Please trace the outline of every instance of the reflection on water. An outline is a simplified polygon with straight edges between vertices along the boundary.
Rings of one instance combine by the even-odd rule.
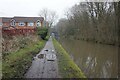
[[[83,41],[77,40],[71,40],[65,39],[61,39],[61,41],[60,41],[65,49],[66,49],[69,54],[70,52],[70,55],[72,58],[76,63],[82,70],[84,72],[87,77],[92,78],[94,77],[101,78],[99,77],[104,78],[117,77],[118,71],[118,47],[109,45],[98,44],[90,42]]]

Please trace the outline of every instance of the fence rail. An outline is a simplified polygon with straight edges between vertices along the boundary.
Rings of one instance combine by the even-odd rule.
[[[2,34],[13,36],[16,35],[23,35],[30,34],[34,34],[36,30],[36,28],[28,29],[29,28],[26,28],[22,29],[2,29]]]

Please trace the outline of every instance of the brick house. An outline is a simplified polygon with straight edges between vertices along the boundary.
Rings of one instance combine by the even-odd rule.
[[[8,17],[1,17],[0,20],[0,28],[3,32],[3,33],[7,32],[7,34],[15,34],[20,33],[18,34],[24,33],[25,34],[27,32],[34,32],[37,26],[38,27],[43,27],[43,23],[44,19],[43,17],[10,17],[12,18]]]
[[[7,17],[1,17],[0,20],[0,27],[5,28],[12,28],[10,27],[15,28],[27,28],[25,27],[30,28],[36,28],[38,26],[42,27],[43,25],[44,18],[42,17],[15,17],[11,18]]]

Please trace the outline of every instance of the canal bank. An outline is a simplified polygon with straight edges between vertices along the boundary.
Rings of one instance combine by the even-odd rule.
[[[57,39],[56,41],[53,37],[53,42],[55,49],[57,53],[56,53],[58,60],[58,65],[59,73],[62,78],[86,78],[86,77],[79,67],[76,65],[70,57],[69,55],[64,49],[57,41]]]

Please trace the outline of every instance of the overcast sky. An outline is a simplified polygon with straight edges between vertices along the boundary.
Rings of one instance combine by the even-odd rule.
[[[49,8],[48,9],[56,11],[59,16],[59,18],[64,17],[64,14],[65,10],[71,7],[75,4],[79,2],[79,0],[0,0],[0,17],[4,17],[8,16],[6,17],[11,16],[9,17],[18,16],[38,16],[38,12],[39,13],[41,9],[45,8]]]

